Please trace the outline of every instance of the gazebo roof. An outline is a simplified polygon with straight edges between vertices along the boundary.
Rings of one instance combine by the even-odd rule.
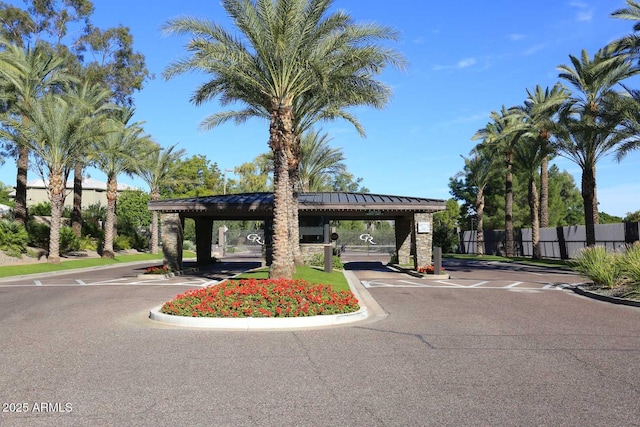
[[[299,215],[303,216],[316,215],[326,215],[338,218],[398,217],[408,213],[440,211],[446,209],[446,201],[438,199],[348,192],[312,192],[314,193],[299,193]],[[223,219],[261,219],[272,215],[274,198],[273,193],[259,192],[255,193],[229,194],[175,199],[168,199],[149,202],[149,209],[153,211],[159,211],[167,213],[180,213],[187,217],[205,216]]]

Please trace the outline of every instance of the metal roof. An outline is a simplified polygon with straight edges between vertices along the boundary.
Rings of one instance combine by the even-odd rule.
[[[300,193],[298,198],[300,215],[317,214],[332,214],[342,216],[358,217],[379,216],[396,216],[400,214],[414,212],[433,212],[444,210],[446,206],[446,200],[400,196],[346,192],[316,192],[312,193]],[[272,213],[274,197],[272,193],[263,193],[248,193],[161,200],[149,202],[149,210],[171,213],[180,213],[187,217],[194,216],[210,216],[242,219],[247,218],[262,218]]]

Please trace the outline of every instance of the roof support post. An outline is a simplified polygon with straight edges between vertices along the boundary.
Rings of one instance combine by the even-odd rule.
[[[213,219],[206,217],[200,217],[195,219],[196,250],[197,260],[197,266],[203,266],[208,265],[211,261],[212,238],[213,226]]]
[[[414,216],[412,238],[415,250],[414,259],[414,268],[416,269],[420,266],[432,265],[432,246],[433,236],[432,231],[433,213],[415,213]]]
[[[398,257],[398,263],[401,265],[406,265],[410,263],[412,239],[411,231],[413,226],[413,217],[405,216],[395,219],[395,229],[396,249]]]
[[[163,264],[173,271],[180,271],[182,267],[183,231],[183,219],[178,213],[161,213],[161,231],[163,247]]]

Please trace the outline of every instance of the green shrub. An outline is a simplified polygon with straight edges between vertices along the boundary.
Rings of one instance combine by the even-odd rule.
[[[49,202],[41,202],[36,204],[29,207],[28,210],[30,215],[43,216],[51,216],[51,203]]]
[[[640,290],[640,243],[637,242],[628,246],[626,251],[620,258],[620,265],[624,279],[628,284],[637,289]]]
[[[317,253],[307,260],[306,264],[311,266],[320,267],[324,267],[324,253]],[[340,258],[334,255],[333,258],[333,267],[337,269],[343,269],[344,265]]]
[[[71,227],[67,226],[63,226],[60,230],[60,251],[63,253],[73,251],[78,251],[80,248],[80,240],[76,235]]]
[[[26,228],[29,236],[28,245],[48,250],[49,245],[50,229],[49,225],[44,223],[32,220],[27,223]]]
[[[130,239],[128,236],[120,235],[119,235],[114,238],[113,246],[115,251],[116,250],[128,250],[132,248]]]
[[[622,271],[622,266],[618,259],[622,256],[608,252],[603,246],[595,246],[591,247],[587,247],[581,250],[576,258],[570,262],[574,270],[587,277],[593,281],[596,285],[609,288],[613,288],[621,284],[622,279],[621,275]]]
[[[80,250],[88,250],[97,251],[98,248],[98,244],[97,239],[89,236],[82,236],[79,241],[80,245]]]
[[[26,252],[28,240],[28,234],[25,228],[14,221],[4,219],[0,221],[0,250],[2,250],[8,255],[14,257],[20,257],[22,253]]]

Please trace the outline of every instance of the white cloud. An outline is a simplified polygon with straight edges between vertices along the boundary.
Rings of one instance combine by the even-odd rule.
[[[508,35],[507,34],[507,38],[512,41],[518,41],[523,39],[526,37],[522,34],[517,33],[513,33]]]
[[[456,68],[460,69],[467,68],[473,65],[477,62],[475,58],[468,58],[459,61],[456,66]]]
[[[577,14],[577,20],[581,22],[587,22],[592,20],[593,16],[593,11],[582,11]]]
[[[575,0],[568,2],[569,6],[579,10],[576,15],[576,20],[580,22],[588,22],[592,20],[594,14],[593,9],[591,9],[587,3],[582,1]]]

